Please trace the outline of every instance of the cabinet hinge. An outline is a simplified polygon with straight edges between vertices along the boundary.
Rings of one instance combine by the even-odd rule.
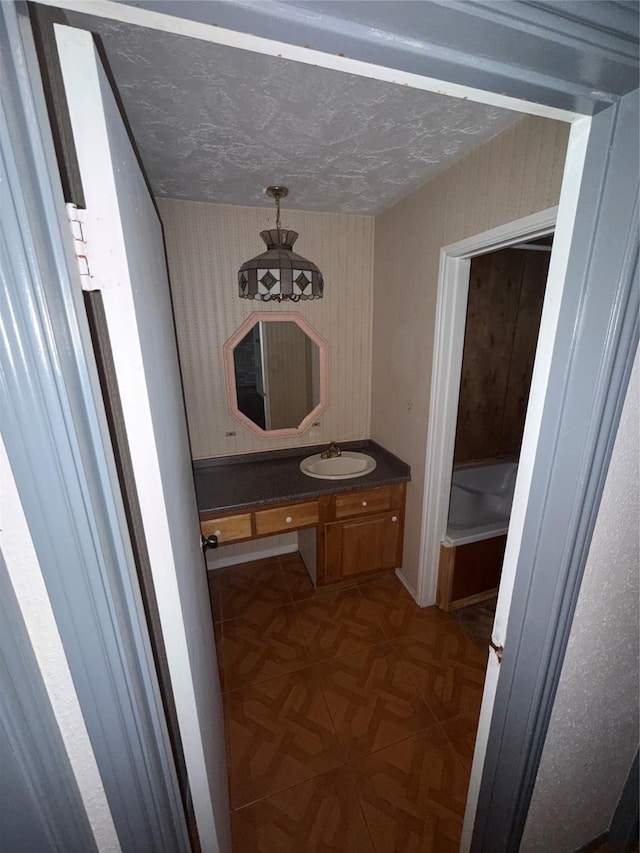
[[[79,272],[81,284],[83,290],[91,290],[95,289],[92,280],[87,253],[85,212],[72,203],[66,203],[67,217],[73,242],[74,250]]]

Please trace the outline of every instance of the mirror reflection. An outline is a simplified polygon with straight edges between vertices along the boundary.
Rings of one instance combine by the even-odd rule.
[[[302,422],[320,402],[320,351],[318,346],[294,321],[266,322],[261,321],[256,323],[233,348],[233,357],[237,409],[257,426],[266,431],[299,427]]]

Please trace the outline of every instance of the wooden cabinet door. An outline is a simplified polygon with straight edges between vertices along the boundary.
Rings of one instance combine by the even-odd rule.
[[[398,564],[401,525],[399,513],[389,512],[383,514],[326,525],[326,541],[325,582],[348,578],[354,575],[395,568]]]

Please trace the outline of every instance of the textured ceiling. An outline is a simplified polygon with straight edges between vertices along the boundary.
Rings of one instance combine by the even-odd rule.
[[[522,116],[517,113],[188,38],[69,13],[70,22],[99,33],[153,191],[157,196],[231,204],[274,205],[263,193],[264,186],[284,183],[291,191],[282,208],[290,207],[314,211],[374,214],[394,203],[436,173]]]

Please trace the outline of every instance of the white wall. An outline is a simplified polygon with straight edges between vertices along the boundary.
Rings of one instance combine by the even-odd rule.
[[[483,145],[376,218],[375,243],[371,437],[411,464],[412,480],[408,487],[403,574],[409,586],[416,589],[421,530],[424,474],[440,248],[558,204],[568,138],[568,125],[528,116]]]
[[[373,217],[317,213],[283,209],[283,224],[300,233],[294,249],[320,266],[325,282],[324,299],[278,304],[241,299],[238,295],[237,272],[243,262],[265,250],[259,231],[274,227],[275,211],[271,207],[259,208],[160,199],[158,203],[164,227],[176,326],[192,452],[195,459],[370,437],[371,373],[371,344],[373,301],[373,240],[374,222]],[[320,426],[300,436],[264,439],[253,434],[228,413],[222,345],[254,311],[282,312],[292,310],[299,312],[328,343],[329,406],[319,418]],[[226,437],[225,432],[235,432],[236,436]]]
[[[639,654],[640,470],[640,423],[639,400],[640,372],[637,356],[618,432],[586,566],[568,646],[521,848],[521,853],[571,853],[608,830],[638,745]]]

